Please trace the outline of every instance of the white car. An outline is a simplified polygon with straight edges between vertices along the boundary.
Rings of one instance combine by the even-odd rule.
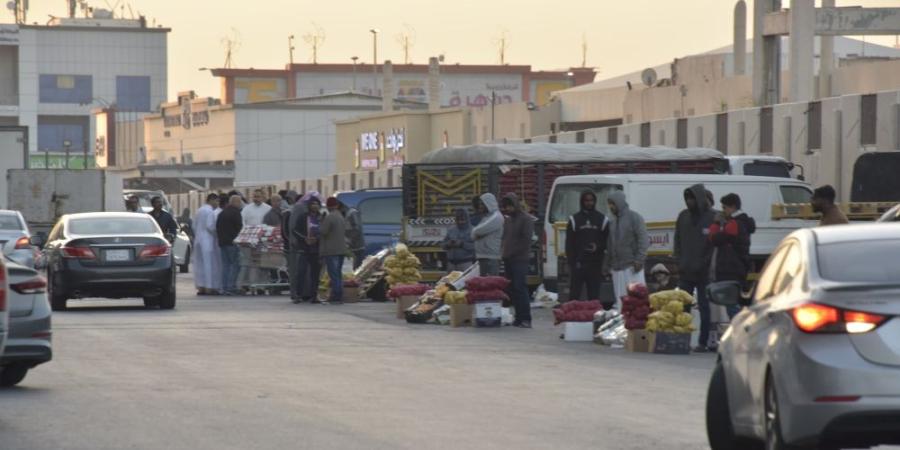
[[[182,224],[178,222],[179,231],[172,244],[175,261],[179,269],[179,273],[188,273],[191,258],[192,248],[192,243]],[[177,218],[171,209],[171,206],[164,192],[160,191],[142,190],[132,190],[128,189],[123,191],[123,200],[127,200],[130,196],[137,196],[139,200],[142,211],[148,213],[152,211],[151,200],[155,197],[160,197],[163,203],[163,209],[170,214]]]

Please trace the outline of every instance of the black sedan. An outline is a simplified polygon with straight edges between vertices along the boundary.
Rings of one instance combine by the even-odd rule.
[[[146,307],[174,308],[176,302],[175,267],[171,246],[151,216],[145,214],[104,212],[64,215],[57,223],[48,237],[44,250],[47,262],[48,293],[53,311],[66,310],[68,300],[93,297],[112,298],[142,297]]]

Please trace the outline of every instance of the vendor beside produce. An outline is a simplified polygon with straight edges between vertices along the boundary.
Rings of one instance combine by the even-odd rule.
[[[467,210],[460,208],[455,211],[455,220],[456,226],[449,229],[443,242],[443,247],[446,251],[448,271],[456,271],[463,272],[471,266],[475,260],[475,244],[472,238],[472,227],[469,221],[469,216]]]
[[[600,300],[600,294],[601,276],[608,237],[609,227],[609,221],[606,216],[596,209],[596,194],[590,190],[586,190],[581,193],[580,200],[581,210],[568,218],[566,234],[566,250],[567,260],[571,273],[569,300]]]
[[[496,197],[490,193],[486,193],[481,196],[481,201],[485,211],[479,224],[472,229],[471,235],[474,241],[474,247],[481,276],[499,276],[499,263],[501,255],[501,241],[504,225],[504,218],[500,211]]]
[[[627,286],[631,283],[646,284],[644,273],[644,266],[650,242],[645,223],[642,216],[629,208],[624,192],[620,191],[613,191],[609,196],[607,203],[611,214],[609,218],[611,222],[606,255],[606,267],[611,273],[614,286],[616,301],[627,294]]]

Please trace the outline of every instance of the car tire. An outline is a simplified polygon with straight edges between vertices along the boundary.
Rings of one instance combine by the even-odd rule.
[[[735,435],[730,413],[724,369],[720,361],[716,365],[710,380],[707,394],[706,415],[707,435],[711,450],[762,450],[763,446],[761,442],[739,437]]]
[[[7,366],[0,369],[0,387],[11,387],[16,385],[22,381],[26,376],[29,369],[27,366],[20,364],[15,364],[13,365]]]
[[[62,293],[58,292],[58,289],[55,287],[54,276],[53,272],[48,272],[48,295],[51,305],[52,311],[63,311],[67,310],[67,297]]]
[[[143,300],[145,308],[150,309],[151,309],[155,308],[159,306],[159,299],[158,295],[153,297],[144,297]]]
[[[778,403],[777,391],[772,374],[768,372],[766,378],[764,413],[763,417],[766,431],[766,450],[799,450],[804,448],[787,444],[784,439],[781,428],[781,422],[780,409]]]
[[[189,273],[189,269],[191,254],[191,249],[189,246],[186,252],[185,260],[184,264],[178,266],[179,268],[179,273]]]
[[[174,309],[176,304],[176,292],[174,289],[163,293],[163,294],[158,297],[157,302],[160,308],[167,310]]]

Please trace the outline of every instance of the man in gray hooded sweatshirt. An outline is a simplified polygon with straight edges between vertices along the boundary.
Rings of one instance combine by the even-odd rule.
[[[480,276],[499,276],[499,263],[501,256],[501,241],[505,219],[499,210],[498,202],[493,194],[487,193],[480,197],[486,211],[478,225],[473,228],[471,234],[475,244],[475,253],[479,264]]]
[[[650,243],[644,220],[640,214],[630,210],[623,191],[613,191],[608,198],[608,205],[610,213],[610,222],[606,259],[606,267],[611,272],[617,305],[622,297],[627,294],[627,286],[631,283],[637,283],[646,284],[644,273],[644,265]]]

